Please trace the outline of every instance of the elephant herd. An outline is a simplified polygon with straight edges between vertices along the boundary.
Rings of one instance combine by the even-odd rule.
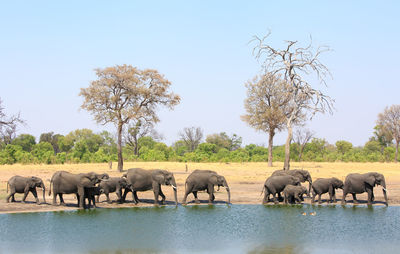
[[[160,186],[165,185],[173,187],[175,205],[178,205],[177,194],[177,185],[173,173],[162,169],[146,170],[133,167],[120,177],[109,177],[107,173],[99,174],[93,172],[76,174],[65,171],[58,171],[54,173],[50,181],[49,196],[53,194],[52,204],[56,205],[57,194],[61,205],[65,205],[62,194],[75,194],[77,199],[78,207],[85,208],[87,199],[89,209],[92,203],[95,208],[101,194],[105,194],[107,203],[111,203],[109,193],[116,192],[118,202],[123,204],[126,200],[127,193],[132,192],[132,200],[136,204],[140,201],[136,192],[152,190],[154,194],[154,204],[165,203],[166,198]],[[319,205],[321,201],[321,195],[329,192],[329,202],[336,202],[335,189],[343,189],[342,205],[348,193],[352,194],[354,203],[357,203],[356,194],[368,192],[368,206],[374,201],[373,186],[382,185],[386,205],[388,205],[385,179],[382,174],[374,172],[363,174],[349,174],[346,178],[344,183],[336,178],[324,178],[313,181],[309,172],[305,170],[278,170],[266,179],[263,187],[264,197],[262,203],[265,204],[271,201],[277,204],[280,200],[286,203],[299,203],[304,200],[303,195],[313,198],[310,202],[314,203],[317,195]],[[215,199],[214,192],[214,187],[224,187],[227,192],[227,203],[230,204],[230,189],[224,176],[210,170],[195,170],[186,178],[184,196],[182,202],[185,206],[188,195],[192,193],[195,199],[195,203],[199,203],[197,195],[198,191],[205,191],[209,194],[208,203],[213,203]],[[7,183],[7,193],[10,188],[10,193],[5,200],[15,202],[14,193],[24,193],[22,201],[23,203],[30,191],[35,198],[36,204],[40,204],[37,196],[36,187],[43,188],[43,202],[46,203],[45,196],[45,186],[42,180],[34,176],[30,177],[12,176]],[[303,187],[301,182],[309,182],[308,188]]]

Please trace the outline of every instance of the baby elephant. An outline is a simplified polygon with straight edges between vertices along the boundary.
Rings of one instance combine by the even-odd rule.
[[[103,192],[106,196],[107,200],[108,203],[112,203],[109,197],[109,193],[116,192],[117,196],[117,202],[122,203],[122,190],[126,188],[130,189],[130,185],[128,185],[126,178],[127,177],[110,177],[109,179],[101,181],[99,185],[99,186]],[[99,201],[100,194],[97,198],[96,202],[100,202]]]
[[[284,195],[284,200],[285,204],[292,203],[300,203],[304,200],[303,196],[304,194],[309,195],[308,189],[303,186],[299,185],[287,185],[284,189],[283,191]]]
[[[42,188],[43,192],[43,202],[46,203],[45,196],[45,186],[41,178],[35,177],[36,176],[28,177],[17,176],[19,175],[11,177],[7,183],[7,191],[8,193],[8,188],[10,188],[10,194],[8,195],[6,199],[7,203],[8,203],[11,196],[12,200],[10,201],[15,202],[14,194],[17,193],[24,193],[24,195],[22,199],[23,204],[24,203],[26,198],[30,191],[32,193],[36,200],[36,204],[40,204],[37,194],[36,188],[38,187]]]
[[[342,181],[337,178],[333,177],[331,178],[324,178],[318,179],[312,183],[312,204],[313,202],[314,204],[316,195],[319,195],[318,199],[318,203],[321,204],[321,195],[325,193],[329,192],[329,202],[333,203],[332,202],[332,201],[336,203],[335,189],[339,189],[337,188],[343,189],[344,183],[343,185],[343,181]]]
[[[93,207],[96,208],[95,195],[99,195],[103,193],[103,191],[100,187],[94,186],[96,187],[85,187],[84,190],[84,202],[83,206],[85,209],[88,208],[90,209],[91,205],[91,203],[93,203]],[[86,198],[88,201],[88,205],[86,208],[85,200],[86,202]]]

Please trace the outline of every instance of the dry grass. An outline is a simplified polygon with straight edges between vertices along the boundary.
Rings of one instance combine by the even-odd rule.
[[[157,168],[164,169],[174,172],[177,183],[179,187],[178,195],[181,201],[183,193],[183,186],[188,173],[196,169],[204,169],[215,170],[220,174],[225,176],[231,188],[232,202],[243,203],[257,203],[261,202],[260,191],[265,180],[274,170],[282,169],[283,163],[277,161],[272,168],[268,167],[266,163],[189,163],[167,162],[125,162],[124,167],[126,169],[135,167],[147,169],[153,169]],[[375,171],[385,175],[388,186],[390,200],[394,203],[400,203],[400,164],[390,163],[331,163],[323,162],[319,163],[311,162],[306,162],[298,163],[294,162],[290,165],[292,169],[305,169],[309,171],[314,179],[329,177],[336,177],[343,180],[350,173],[363,173]],[[109,170],[107,162],[100,164],[76,164],[54,165],[0,165],[0,207],[4,202],[6,195],[6,183],[9,178],[15,175],[29,176],[34,175],[42,178],[48,187],[50,178],[55,171],[64,170],[74,173],[95,171],[96,172],[105,172],[112,176],[119,176],[122,174],[116,171],[116,163],[113,164],[113,169]],[[146,198],[152,199],[152,193],[149,192],[141,194]],[[217,193],[217,198],[225,199],[225,193]],[[170,190],[165,191],[168,200]],[[189,169],[186,173],[186,165]]]

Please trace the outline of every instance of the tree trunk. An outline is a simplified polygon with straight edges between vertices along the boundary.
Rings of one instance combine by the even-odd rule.
[[[288,135],[285,146],[285,157],[284,166],[284,170],[289,170],[290,168],[290,145],[292,138],[293,132],[292,125],[290,120],[289,119],[287,123]]]
[[[396,146],[395,159],[395,163],[399,162],[398,161],[398,154],[399,142],[400,141],[396,140]]]
[[[117,143],[118,161],[118,167],[117,167],[119,172],[122,172],[123,168],[123,164],[122,149],[122,124],[120,121],[118,124],[118,138]]]
[[[268,167],[272,167],[273,165],[273,157],[272,152],[273,144],[273,140],[274,134],[275,136],[274,130],[270,130],[269,132],[268,149]]]
[[[302,159],[302,155],[305,147],[305,143],[304,145],[300,145],[299,160],[300,162]]]

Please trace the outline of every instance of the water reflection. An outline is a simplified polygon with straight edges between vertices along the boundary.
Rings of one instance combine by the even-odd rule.
[[[400,207],[381,207],[326,205],[230,205],[194,205],[192,206],[178,206],[142,207],[111,209],[99,209],[42,213],[0,215],[0,252],[33,253],[53,253],[62,250],[66,253],[217,253],[321,253],[339,253],[349,249],[359,251],[392,253],[397,251],[395,244],[400,241]]]

